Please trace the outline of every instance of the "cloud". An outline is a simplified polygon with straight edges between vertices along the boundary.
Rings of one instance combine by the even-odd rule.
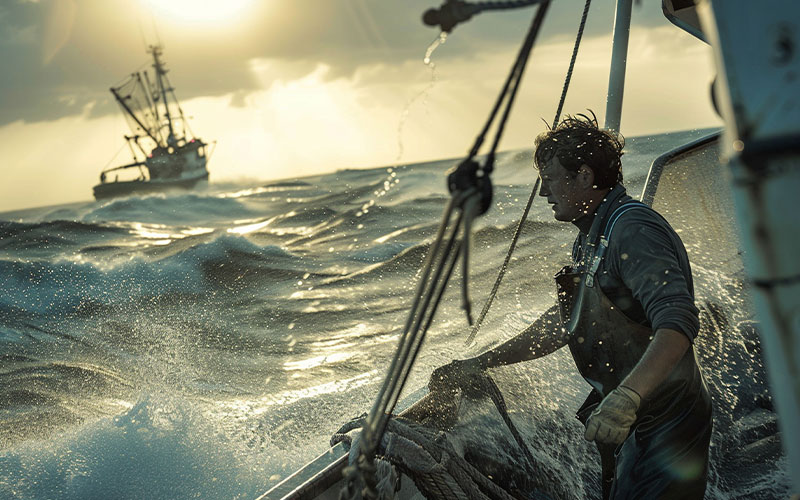
[[[294,177],[338,170],[461,156],[469,149],[491,108],[515,53],[486,50],[458,55],[459,38],[453,38],[433,54],[435,70],[423,64],[420,57],[412,60],[363,62],[347,75],[315,59],[251,58],[247,67],[253,86],[214,96],[200,96],[182,100],[182,108],[191,118],[191,129],[205,141],[217,141],[210,165],[212,183],[238,178],[267,179]],[[0,129],[0,145],[6,165],[0,185],[0,211],[29,206],[87,200],[101,170],[121,147],[123,151],[110,163],[121,164],[127,161],[123,137],[128,132],[121,114],[103,115],[76,93],[62,94],[63,105],[75,111],[73,116],[32,123],[18,120]],[[632,29],[622,128],[626,136],[719,125],[708,101],[708,84],[713,74],[708,47],[666,25],[658,29]],[[565,39],[536,48],[500,146],[502,150],[530,147],[534,138],[553,118],[572,50],[572,40]],[[592,108],[603,122],[610,51],[608,36],[585,38],[563,112],[576,113]]]
[[[321,64],[328,67],[327,80],[351,76],[376,63],[402,69],[410,61],[419,61],[437,32],[421,24],[421,12],[440,3],[436,0],[407,0],[399,3],[382,0],[254,0],[246,16],[234,23],[194,24],[164,16],[155,17],[142,0],[44,0],[40,2],[20,1],[0,6],[0,63],[7,69],[0,80],[0,126],[18,120],[32,122],[79,114],[91,102],[95,116],[116,111],[107,88],[148,61],[142,38],[154,42],[156,29],[165,46],[165,58],[181,99],[232,94],[243,96],[277,82],[301,77]],[[482,14],[454,30],[449,43],[437,51],[440,59],[462,58],[482,50],[515,53],[533,14],[533,8],[520,11]],[[551,7],[539,44],[573,39],[583,5],[583,0],[560,0]],[[587,38],[609,32],[614,18],[609,2],[594,3],[586,30]],[[635,12],[636,23],[647,26],[665,23],[658,10],[648,6]],[[262,62],[268,61],[273,69],[265,73]],[[242,105],[242,97],[231,100],[231,105]],[[75,98],[64,102],[64,95]]]
[[[42,42],[42,57],[44,65],[48,65],[56,54],[60,51],[69,39],[73,28],[77,7],[74,0],[63,0],[58,2],[53,3],[47,15],[43,32],[44,36]]]

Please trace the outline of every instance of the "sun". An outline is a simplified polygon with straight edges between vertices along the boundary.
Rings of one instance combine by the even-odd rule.
[[[175,20],[193,23],[209,23],[229,21],[246,13],[248,7],[252,4],[254,0],[144,0],[145,4],[149,7],[153,15],[168,17]]]

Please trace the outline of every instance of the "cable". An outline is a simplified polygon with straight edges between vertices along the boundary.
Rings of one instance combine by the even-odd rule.
[[[499,273],[485,304],[464,345],[468,346],[472,343],[478,332],[492,304],[506,271],[514,250],[518,241],[523,225],[526,220],[540,184],[540,179],[537,178],[534,187],[512,238],[509,250],[501,267]]]
[[[522,228],[529,214],[530,209],[539,189],[541,179],[537,178],[522,215],[513,235],[509,249],[487,300],[477,320],[473,326],[465,342],[466,347],[470,345],[474,340],[491,306],[505,274],[521,233]],[[558,124],[569,87],[585,25],[591,1],[586,0],[572,55],[552,127],[555,128]]]
[[[571,80],[572,75],[582,37],[584,30],[587,17],[591,2],[591,0],[586,0],[574,47],[562,92],[555,116],[553,123],[552,128],[556,128],[561,114]]]

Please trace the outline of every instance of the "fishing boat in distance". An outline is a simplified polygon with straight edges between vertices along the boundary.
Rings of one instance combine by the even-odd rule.
[[[209,174],[206,166],[209,157],[208,144],[193,135],[167,76],[167,71],[162,60],[162,46],[152,44],[147,51],[153,56],[153,76],[146,71],[134,72],[120,85],[109,89],[121,108],[133,134],[125,137],[134,159],[132,163],[104,169],[100,175],[100,183],[92,187],[96,200],[133,194],[176,189],[191,189],[200,182],[208,179]],[[135,172],[135,178],[119,179],[122,172]]]

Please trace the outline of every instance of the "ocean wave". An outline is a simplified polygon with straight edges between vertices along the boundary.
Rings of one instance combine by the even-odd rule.
[[[341,276],[336,276],[323,280],[321,284],[328,285],[346,283],[350,285],[361,283],[370,282],[374,283],[389,279],[397,274],[403,274],[409,277],[413,276],[417,270],[421,267],[430,246],[430,242],[424,242],[405,249],[388,260],[361,268],[354,272]]]
[[[326,206],[312,207],[314,206],[295,209],[275,217],[269,224],[270,227],[296,227],[305,228],[310,224],[314,225],[323,224],[332,220],[339,214],[336,210]]]
[[[116,265],[109,266],[84,260],[0,260],[0,285],[6,292],[0,299],[0,306],[14,307],[31,312],[64,314],[79,311],[85,302],[122,303],[144,297],[176,293],[202,293],[218,287],[240,287],[267,279],[274,280],[291,280],[319,266],[275,245],[259,246],[240,236],[225,235],[208,242],[194,245],[182,251],[157,260],[152,260],[140,255]]]
[[[297,451],[283,450],[277,445],[271,447],[274,458],[249,448],[243,437],[232,438],[225,418],[214,420],[198,411],[191,411],[192,402],[180,400],[178,395],[167,401],[155,396],[143,395],[139,400],[122,408],[118,415],[92,420],[69,432],[58,432],[33,444],[25,444],[10,450],[0,450],[0,476],[7,480],[0,482],[0,498],[135,499],[198,498],[220,498],[243,499],[257,497],[270,475],[277,469],[291,470],[303,462],[295,456]],[[47,434],[43,428],[38,434]]]
[[[413,228],[402,234],[402,239],[395,239],[392,235],[369,248],[344,252],[344,256],[374,263],[349,273],[324,279],[324,284],[343,283],[381,282],[388,279],[399,278],[407,279],[413,277],[422,265],[428,253],[436,226],[432,223]],[[481,265],[493,270],[498,269],[510,243],[517,224],[502,226],[487,226],[479,228],[472,236],[473,252],[473,263],[478,259],[482,260]],[[563,246],[566,236],[553,237],[564,229],[564,224],[556,222],[544,222],[528,220],[523,226],[522,240],[519,244],[521,249],[530,240],[538,245],[537,250],[559,248]],[[567,256],[569,249],[564,249]]]
[[[49,432],[56,432],[68,424],[81,422],[91,414],[100,415],[107,414],[119,409],[115,401],[131,395],[134,385],[119,374],[97,364],[91,363],[49,361],[28,359],[11,364],[0,374],[0,409],[6,417],[0,421],[0,435],[4,436],[6,446],[33,436],[42,438]]]
[[[195,223],[199,221],[218,220],[222,221],[239,218],[254,217],[258,212],[234,198],[224,198],[209,194],[191,194],[175,195],[155,194],[143,197],[122,198],[103,203],[98,207],[83,215],[81,220],[90,222],[101,221],[135,221],[145,223],[162,223],[166,224],[185,223]]]
[[[24,222],[0,221],[0,250],[21,250],[32,249],[45,250],[97,240],[124,234],[124,230],[113,225],[75,221],[60,220],[41,222]]]

